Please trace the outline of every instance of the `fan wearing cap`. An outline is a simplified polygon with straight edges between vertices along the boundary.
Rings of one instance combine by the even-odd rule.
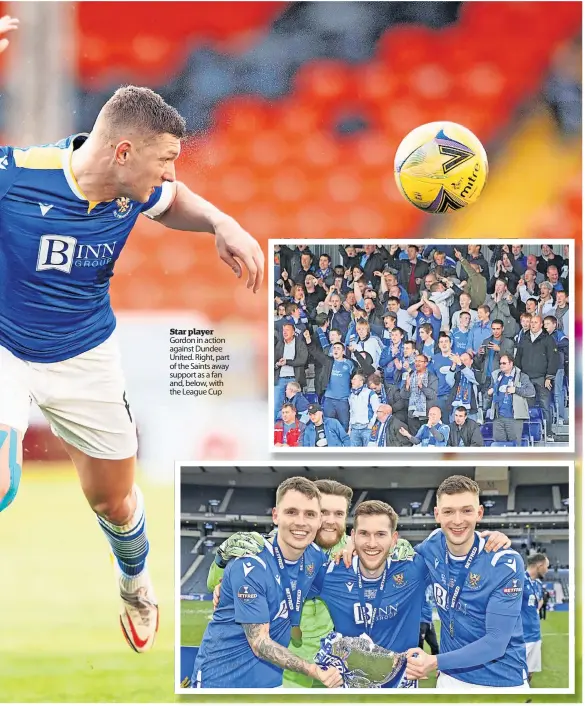
[[[348,434],[344,429],[337,419],[324,417],[322,407],[318,404],[311,404],[308,409],[309,417],[309,422],[306,426],[302,441],[303,447],[350,447],[350,438]]]

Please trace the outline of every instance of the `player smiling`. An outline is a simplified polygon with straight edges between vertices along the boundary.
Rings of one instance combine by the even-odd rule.
[[[343,550],[347,543],[346,525],[349,508],[353,495],[352,489],[334,480],[323,479],[315,481],[321,497],[321,525],[316,535],[315,544],[331,556]],[[288,649],[297,656],[312,662],[320,646],[320,640],[333,630],[333,623],[326,605],[318,598],[306,599],[302,610],[300,624],[300,636],[289,644]],[[207,583],[209,590],[213,591],[222,578],[223,569],[230,557],[255,554],[264,547],[264,539],[258,533],[236,533],[221,545],[216,562],[210,568]],[[288,670],[284,673],[283,688],[292,688],[320,686],[321,682],[301,673]]]
[[[334,667],[323,671],[311,661],[296,656],[285,647],[290,643],[291,631],[298,630],[303,602],[328,557],[313,542],[321,523],[320,494],[316,485],[304,477],[293,477],[282,482],[277,490],[273,519],[278,531],[272,542],[265,540],[263,549],[257,554],[236,559],[228,565],[223,578],[218,606],[206,630],[195,661],[192,683],[199,688],[273,688],[282,685],[283,670],[288,669],[318,680],[328,687],[340,686],[342,678]]]
[[[135,482],[136,424],[127,399],[115,331],[116,321],[110,304],[109,285],[116,263],[138,216],[144,214],[170,228],[214,234],[219,257],[240,277],[247,269],[247,286],[257,291],[262,281],[264,261],[260,246],[237,222],[175,180],[175,166],[186,131],[184,119],[149,88],[127,86],[116,91],[101,110],[90,134],[73,135],[51,145],[0,148],[0,417],[0,511],[15,499],[21,475],[23,437],[26,432],[31,398],[40,406],[54,433],[60,437],[79,474],[82,489],[114,553],[122,604],[120,620],[126,640],[138,652],[151,648],[158,626],[158,605],[146,565],[148,548],[143,497]]]
[[[524,580],[524,564],[521,556],[511,548],[491,555],[486,553],[484,542],[475,531],[476,524],[483,518],[483,508],[479,503],[479,485],[467,477],[456,475],[446,479],[438,488],[435,516],[441,527],[416,548],[425,559],[433,582],[434,595],[441,622],[440,655],[429,655],[417,648],[408,650],[407,677],[422,678],[435,669],[440,670],[436,689],[505,688],[524,690],[528,688],[525,644],[520,614]]]

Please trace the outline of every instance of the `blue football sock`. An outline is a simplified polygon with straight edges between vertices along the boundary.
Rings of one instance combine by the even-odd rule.
[[[116,525],[97,515],[99,524],[107,538],[122,573],[130,577],[139,575],[144,569],[149,549],[149,545],[146,533],[146,527],[143,496],[138,486],[134,486],[137,504],[132,518],[126,525]]]

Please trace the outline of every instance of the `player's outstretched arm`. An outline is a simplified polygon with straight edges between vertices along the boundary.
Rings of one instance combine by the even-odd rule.
[[[226,540],[220,544],[216,553],[215,560],[215,564],[222,569],[226,567],[227,563],[231,559],[258,554],[264,547],[264,538],[258,532],[235,532]]]
[[[286,648],[280,645],[271,639],[269,633],[269,624],[249,624],[241,624],[251,648],[257,657],[284,669],[300,673],[320,681],[329,688],[340,687],[342,683],[342,678],[338,671],[333,667],[323,670],[313,663],[307,661],[295,655]]]
[[[207,587],[208,591],[213,592],[215,588],[219,585],[223,578],[224,569],[220,567],[217,563],[213,562],[210,567],[208,574],[207,581]]]
[[[232,218],[204,199],[194,193],[183,183],[175,181],[175,196],[169,208],[155,220],[170,228],[184,231],[207,232],[215,235],[218,255],[234,272],[239,279],[242,275],[244,267],[248,271],[247,286],[257,292],[262,283],[264,274],[264,255],[257,241]]]
[[[6,15],[0,18],[0,36],[12,31],[18,29],[19,24],[19,20],[8,15]],[[9,40],[3,37],[0,41],[0,53],[5,51],[9,44]]]

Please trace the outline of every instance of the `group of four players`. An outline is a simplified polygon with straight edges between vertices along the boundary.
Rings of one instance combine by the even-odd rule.
[[[520,555],[510,548],[509,538],[498,532],[475,532],[483,513],[476,482],[464,476],[450,476],[438,487],[435,517],[440,526],[413,551],[408,544],[398,541],[396,512],[386,503],[374,500],[364,501],[354,508],[354,526],[349,538],[345,532],[348,512],[353,490],[333,480],[311,481],[303,477],[288,478],[278,488],[273,516],[276,532],[267,540],[256,534],[235,534],[220,547],[216,565],[210,569],[209,588],[218,584],[223,573],[217,606],[206,630],[194,666],[192,686],[202,688],[268,688],[312,685],[315,679],[328,687],[341,686],[341,676],[335,668],[320,669],[313,661],[320,642],[332,629],[345,636],[368,635],[376,645],[407,656],[403,669],[386,687],[411,688],[436,669],[439,673],[437,689],[505,688],[520,691],[528,688],[527,648],[521,613],[524,592],[536,590]],[[442,627],[440,655],[432,656],[418,648],[421,616],[427,585],[431,585]],[[538,621],[538,601],[529,601],[534,617]],[[344,562],[339,562],[339,552],[345,548]],[[543,577],[547,565],[538,567]]]

